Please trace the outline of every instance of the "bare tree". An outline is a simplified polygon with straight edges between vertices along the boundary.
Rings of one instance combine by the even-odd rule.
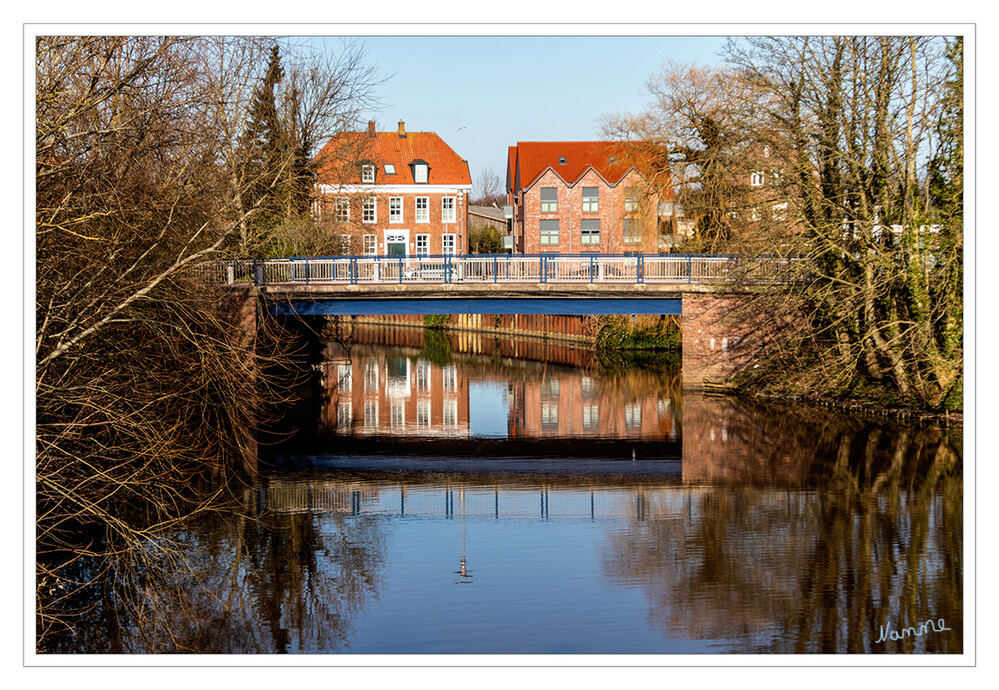
[[[180,553],[162,535],[176,521],[216,506],[221,497],[210,478],[230,471],[238,457],[252,451],[263,378],[260,361],[268,349],[247,350],[250,334],[231,298],[196,279],[198,266],[222,253],[239,251],[242,230],[255,219],[259,206],[246,203],[249,180],[240,179],[237,141],[248,98],[260,74],[261,43],[254,39],[40,36],[36,48],[36,332],[37,646],[44,648],[48,637],[70,628],[101,579],[109,576],[128,613],[140,615],[138,599],[127,590],[153,578]]]
[[[471,203],[477,205],[490,205],[494,203],[500,206],[504,205],[506,201],[503,183],[499,175],[491,167],[483,170],[475,181],[470,198]]]
[[[946,58],[943,38],[902,37],[818,37],[756,38],[730,44],[729,58],[755,89],[767,95],[767,108],[754,119],[755,136],[775,142],[784,154],[785,183],[792,189],[795,214],[802,224],[797,251],[809,259],[813,278],[793,291],[804,300],[808,342],[798,349],[797,360],[808,359],[807,377],[797,383],[843,394],[873,387],[900,401],[938,408],[961,406],[963,355],[961,347],[963,233],[959,214],[942,223],[922,191],[926,183],[931,151],[940,137],[941,105],[950,83],[960,79],[960,64]],[[787,303],[785,292],[775,301]]]

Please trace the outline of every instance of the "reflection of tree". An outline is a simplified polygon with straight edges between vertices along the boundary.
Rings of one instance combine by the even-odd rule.
[[[175,580],[150,582],[134,608],[138,615],[122,620],[123,611],[97,598],[90,624],[81,624],[71,649],[53,651],[118,652],[248,653],[333,652],[349,646],[352,621],[372,596],[377,597],[386,539],[380,521],[370,516],[317,515],[309,512],[265,513],[256,519],[245,509],[228,517],[215,516],[176,536],[175,549],[167,556],[174,564]],[[169,612],[169,618],[143,617],[143,612]]]
[[[651,599],[653,623],[667,635],[724,641],[748,652],[960,652],[962,647],[962,485],[959,455],[938,430],[903,431],[894,438],[874,430],[839,434],[830,465],[816,468],[811,480],[817,491],[756,489],[713,486],[689,491],[686,511],[637,524],[633,532],[615,536],[606,556],[605,571],[614,581],[643,582]],[[879,643],[881,625],[897,630],[929,620],[944,618],[950,631]],[[829,429],[819,445],[834,439]]]

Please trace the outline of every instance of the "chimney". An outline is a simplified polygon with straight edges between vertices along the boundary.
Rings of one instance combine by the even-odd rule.
[[[405,124],[403,120],[400,120],[398,126],[398,134],[400,138],[404,138],[407,136],[405,128]]]
[[[370,120],[368,124],[368,134],[369,138],[375,138],[376,134],[375,129],[375,120]]]

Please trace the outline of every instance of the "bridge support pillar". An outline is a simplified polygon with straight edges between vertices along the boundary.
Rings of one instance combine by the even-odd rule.
[[[261,308],[259,292],[255,287],[243,290],[232,290],[222,308],[229,314],[238,334],[238,344],[244,355],[241,370],[232,372],[232,376],[242,376],[255,383],[258,375],[257,368],[256,348],[258,333],[258,323]],[[256,426],[259,420],[259,413],[256,399],[245,401],[245,411],[248,427],[241,435],[240,442],[242,470],[253,476],[257,473],[259,452]]]
[[[741,371],[753,366],[765,343],[773,331],[765,315],[748,307],[751,296],[729,293],[685,292],[682,297],[682,371],[684,388],[701,389],[723,385]]]

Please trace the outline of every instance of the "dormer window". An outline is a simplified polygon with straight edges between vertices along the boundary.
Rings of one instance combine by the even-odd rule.
[[[396,174],[395,168],[393,164],[385,164],[384,167],[385,174],[389,175],[393,175]]]
[[[365,164],[361,166],[361,179],[362,183],[375,183],[375,166],[370,164]]]
[[[428,177],[429,165],[424,161],[419,161],[419,160],[412,163],[413,178],[415,183],[428,183]]]

